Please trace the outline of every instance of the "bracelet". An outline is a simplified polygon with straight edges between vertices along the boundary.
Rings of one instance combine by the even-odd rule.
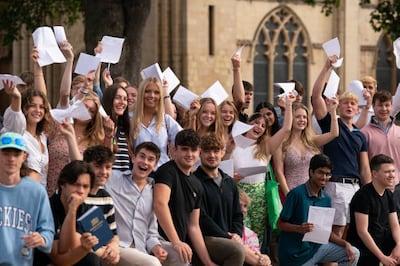
[[[164,100],[170,98],[170,95],[168,95],[166,96],[163,97]]]

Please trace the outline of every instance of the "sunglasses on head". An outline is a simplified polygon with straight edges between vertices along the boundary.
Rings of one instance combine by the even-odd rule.
[[[20,147],[25,147],[25,143],[23,139],[21,138],[14,138],[6,136],[6,137],[1,138],[1,144],[3,145],[7,145],[13,143]]]

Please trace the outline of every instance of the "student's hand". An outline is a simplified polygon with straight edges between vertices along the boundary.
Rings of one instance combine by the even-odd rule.
[[[81,236],[80,241],[83,248],[88,252],[90,252],[95,245],[98,244],[99,241],[97,237],[89,233],[83,233]]]
[[[228,234],[231,238],[233,240],[238,243],[242,244],[242,242],[243,244],[242,239],[238,234],[234,233],[228,232]]]
[[[338,105],[338,101],[336,97],[335,97],[331,99],[328,99],[326,100],[327,108],[330,112],[331,114],[335,113]]]
[[[72,45],[66,40],[60,44],[60,48],[67,60],[68,61],[73,61],[74,58],[73,49]]]
[[[365,89],[363,89],[363,97],[367,103],[366,107],[369,109],[370,105],[371,107],[372,101],[372,97],[370,93]]]
[[[8,80],[3,80],[2,82],[4,89],[5,92],[12,97],[17,98],[21,98],[21,94],[13,82],[14,81]]]
[[[239,69],[241,64],[241,57],[239,55],[235,53],[231,58],[232,65],[233,69]]]
[[[337,55],[332,55],[334,56],[330,56],[327,60],[325,66],[325,67],[329,69],[332,65],[336,63],[338,59],[339,59]]]
[[[270,258],[267,255],[259,253],[256,253],[256,254],[259,258],[257,264],[257,266],[268,266],[272,265],[271,262]]]
[[[380,262],[381,262],[383,266],[393,266],[397,265],[397,260],[394,258],[390,256],[382,255],[384,256],[380,258]]]
[[[102,73],[102,78],[107,88],[108,87],[113,85],[113,80],[108,69],[106,68],[105,68]]]
[[[201,106],[200,104],[200,100],[198,99],[195,100],[191,102],[193,103],[190,104],[189,115],[191,117],[197,115],[198,112]]]
[[[64,119],[60,125],[59,123],[59,129],[63,136],[67,138],[70,138],[75,137],[75,131],[73,125],[70,123],[65,119]]]
[[[239,174],[235,172],[233,178],[236,183],[239,183],[244,177]]]
[[[162,264],[166,261],[168,254],[168,252],[163,248],[159,245],[157,245],[153,247],[152,250],[151,250],[154,255]]]
[[[76,211],[80,205],[84,202],[84,197],[81,196],[75,193],[72,193],[69,198],[67,202],[68,204],[68,212],[71,211],[77,212]]]
[[[106,136],[114,136],[114,131],[115,125],[110,116],[107,116],[107,117],[103,119],[103,123],[104,131]]]
[[[396,259],[398,264],[400,263],[400,245],[398,244],[397,244],[392,251],[390,255],[390,257],[391,257]]]
[[[31,234],[23,235],[21,238],[25,241],[24,244],[25,247],[30,248],[34,248],[38,247],[45,246],[45,241],[43,237],[41,236],[39,232],[34,232]]]
[[[351,265],[355,258],[355,253],[352,246],[349,242],[346,242],[345,249],[346,249],[346,253],[348,257],[349,261],[349,262]]]
[[[299,227],[299,233],[303,234],[313,231],[314,225],[313,223],[309,223],[308,222],[301,224]]]
[[[32,50],[31,57],[34,63],[38,64],[39,54],[39,50],[34,46]]]
[[[192,254],[193,256],[192,250],[189,245],[184,242],[180,241],[173,243],[172,244],[174,249],[179,255],[182,262],[186,263],[190,263],[192,259]]]
[[[110,243],[105,246],[104,245],[104,250],[102,255],[101,258],[103,260],[107,263],[110,264],[115,265],[119,262],[120,258],[120,254],[119,247],[115,244]]]
[[[97,45],[94,49],[94,51],[95,55],[96,55],[102,52],[102,45],[101,41],[98,41]]]

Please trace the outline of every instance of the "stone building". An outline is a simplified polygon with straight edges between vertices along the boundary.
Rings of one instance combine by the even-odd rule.
[[[142,60],[142,68],[158,61],[163,69],[169,66],[175,71],[184,86],[199,94],[218,79],[229,93],[233,82],[230,58],[240,46],[245,46],[242,55],[242,77],[255,85],[255,96],[254,105],[263,100],[274,101],[274,93],[273,83],[294,79],[301,81],[306,89],[304,103],[310,104],[309,97],[313,83],[327,58],[321,44],[337,36],[341,45],[341,56],[345,58],[342,67],[336,70],[341,79],[339,89],[344,90],[351,80],[358,79],[365,75],[377,77],[379,87],[394,91],[397,83],[397,72],[392,51],[392,42],[384,34],[374,32],[369,23],[370,15],[375,1],[370,5],[359,5],[357,0],[341,1],[341,5],[328,17],[321,13],[321,4],[312,7],[299,0],[274,1],[266,0],[153,0],[151,12],[147,22],[143,43]],[[13,45],[12,57],[0,58],[0,71],[18,73],[31,68],[29,57],[32,41],[28,38]],[[46,79],[50,87],[49,95],[52,102],[56,102],[62,66],[55,65],[46,68]],[[83,36],[81,25],[76,25],[67,30],[76,38],[70,40],[77,54],[84,49],[84,43],[75,36]]]

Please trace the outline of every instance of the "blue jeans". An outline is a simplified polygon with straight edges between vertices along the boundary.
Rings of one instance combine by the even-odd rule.
[[[318,263],[333,262],[337,262],[339,266],[343,265],[350,265],[346,250],[344,247],[337,245],[331,242],[326,243],[328,244],[323,244],[309,261],[305,262],[302,266],[313,266]],[[360,256],[360,252],[357,248],[353,246],[353,251],[355,254],[355,258],[351,266],[356,266]]]

